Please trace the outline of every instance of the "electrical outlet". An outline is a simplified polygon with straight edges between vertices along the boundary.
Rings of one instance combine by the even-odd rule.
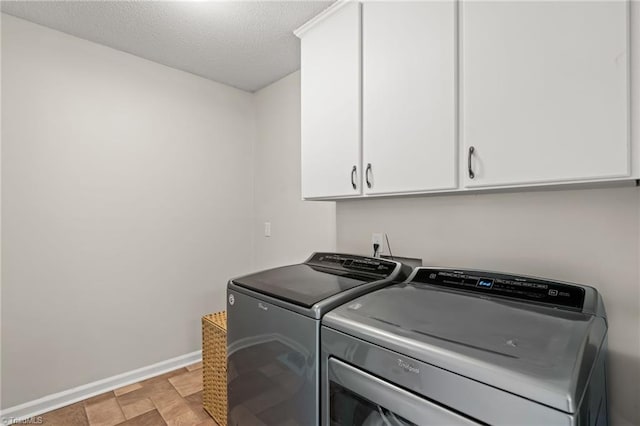
[[[374,233],[373,232],[371,242],[372,240],[372,245],[374,244],[378,244],[379,246],[377,254],[379,255],[383,253],[385,248],[384,245],[384,234],[382,233]]]

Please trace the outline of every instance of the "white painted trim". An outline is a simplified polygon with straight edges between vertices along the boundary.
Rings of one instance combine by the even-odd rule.
[[[202,350],[190,353],[127,372],[73,388],[2,410],[0,414],[2,424],[10,424],[42,414],[124,386],[131,384],[198,362],[202,359]]]
[[[597,181],[553,182],[537,184],[527,184],[500,186],[470,187],[465,187],[457,189],[448,189],[428,191],[382,193],[359,195],[316,197],[311,197],[303,198],[304,201],[325,201],[358,200],[426,196],[450,196],[470,194],[476,195],[481,194],[527,192],[553,191],[562,190],[590,189],[633,187],[640,187],[640,179],[635,177],[631,178],[622,178]]]
[[[357,2],[360,0],[338,0],[320,13],[312,18],[301,26],[293,31],[294,35],[300,38],[311,28],[331,15],[341,8],[350,3]]]

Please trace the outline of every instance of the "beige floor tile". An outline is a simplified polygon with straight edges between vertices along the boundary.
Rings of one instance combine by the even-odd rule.
[[[115,398],[112,398],[91,404],[86,404],[85,407],[90,426],[112,426],[125,421],[126,420],[122,411]]]
[[[145,385],[142,389],[133,392],[144,393],[149,397],[168,391],[175,390],[175,389],[168,380],[164,380]]]
[[[151,397],[154,404],[165,421],[168,422],[181,416],[186,415],[191,412],[191,410],[185,400],[180,396],[176,390],[169,390],[157,394]]]
[[[203,368],[202,367],[202,362],[199,362],[188,366],[186,366],[186,368],[188,371],[192,371]]]
[[[140,397],[135,399],[131,398],[118,398],[118,401],[126,419],[131,419],[145,413],[156,409],[156,408],[151,399],[147,397]]]
[[[200,421],[205,421],[211,419],[210,415],[204,410],[202,400],[202,391],[193,394],[188,396],[184,398],[187,403],[192,411],[202,420]]]
[[[122,423],[117,426],[162,426],[166,425],[166,423],[161,416],[157,410],[153,410]]]
[[[213,419],[209,417],[208,419],[202,422],[197,424],[196,426],[218,426],[218,425]]]
[[[218,426],[218,424],[212,419],[210,419],[203,422],[197,424],[196,426]]]
[[[115,395],[112,390],[95,396],[82,401],[86,407],[87,404],[88,405],[108,399],[115,397]]]
[[[33,420],[36,424],[41,419],[43,424],[50,426],[67,426],[71,425],[76,426],[88,426],[89,422],[82,401],[44,414],[40,416],[34,416]]]
[[[167,424],[178,426],[183,425],[217,426],[215,422],[202,407],[202,363],[198,363],[180,369],[105,393],[101,394],[78,403],[42,415],[43,423],[53,426],[111,426],[118,425],[135,426],[163,426]],[[244,420],[257,421],[250,413],[243,413]]]
[[[141,385],[144,386],[151,384],[155,384],[159,382],[165,382],[171,378],[188,372],[187,368],[182,368],[175,370],[171,371],[158,376],[153,377],[140,382]]]
[[[171,389],[166,390],[158,392],[151,396],[152,400],[156,406],[162,406],[167,405],[174,401],[185,401],[172,386]]]
[[[175,389],[167,379],[149,382],[141,386],[141,388],[125,394],[119,397],[119,402],[123,399],[128,400],[143,398],[143,397],[150,398],[161,393]]]
[[[202,422],[202,421],[196,414],[189,410],[189,411],[179,416],[167,421],[167,426],[192,426]]]
[[[202,370],[195,370],[181,375],[170,378],[169,381],[182,397],[187,396],[200,391],[203,389],[202,378]]]
[[[116,396],[120,396],[138,389],[142,389],[142,385],[139,383],[136,383],[113,390]]]

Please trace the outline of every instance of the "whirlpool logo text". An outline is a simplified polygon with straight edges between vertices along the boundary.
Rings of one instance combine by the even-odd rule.
[[[418,374],[420,373],[419,367],[411,365],[410,363],[406,362],[401,359],[398,359],[397,362],[398,362],[398,366],[404,370],[411,373]]]

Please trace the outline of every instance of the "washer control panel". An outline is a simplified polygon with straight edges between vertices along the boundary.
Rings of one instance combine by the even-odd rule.
[[[448,269],[419,268],[411,282],[421,283],[484,294],[504,297],[526,301],[535,302],[582,310],[585,297],[585,289],[579,286],[549,281],[540,279],[495,273]]]
[[[316,253],[306,263],[312,265],[334,269],[338,268],[347,271],[370,273],[387,277],[393,273],[396,268],[397,263],[383,259],[345,254],[325,253]]]

